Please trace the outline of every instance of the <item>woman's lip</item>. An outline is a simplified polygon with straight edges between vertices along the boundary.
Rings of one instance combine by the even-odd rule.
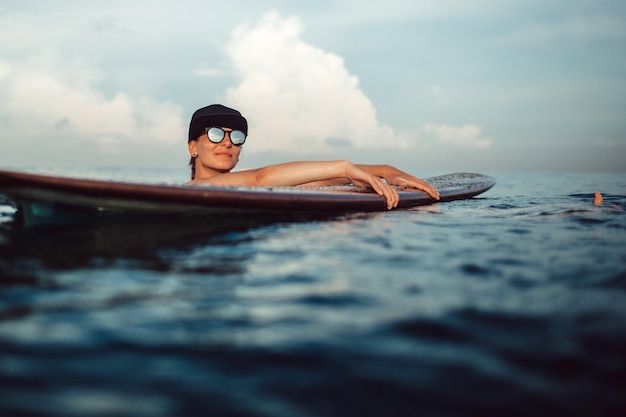
[[[216,156],[223,156],[230,157],[232,156],[228,153],[215,153]]]

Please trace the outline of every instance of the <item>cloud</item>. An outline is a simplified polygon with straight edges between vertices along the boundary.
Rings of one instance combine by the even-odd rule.
[[[87,142],[106,152],[117,152],[129,145],[145,145],[156,146],[174,143],[184,137],[185,125],[181,107],[169,102],[160,102],[144,97],[136,98],[122,91],[108,97],[98,90],[98,84],[104,78],[100,72],[80,62],[67,60],[63,62],[53,54],[45,53],[33,59],[11,64],[0,62],[0,108],[6,121],[0,127],[4,137],[14,137],[17,131],[22,140],[39,139],[56,136],[78,143]]]
[[[10,43],[1,46],[0,75],[0,152],[6,161],[22,153],[22,145],[46,142],[50,153],[44,159],[70,160],[70,151],[81,157],[87,151],[94,160],[118,163],[124,156],[134,164],[136,158],[127,155],[141,155],[149,150],[154,156],[161,152],[163,160],[171,157],[171,149],[187,150],[179,144],[185,136],[191,101],[206,105],[207,96],[239,109],[248,117],[251,129],[246,147],[255,153],[264,150],[282,154],[351,157],[359,151],[372,154],[393,146],[389,155],[418,148],[418,129],[401,131],[379,122],[374,105],[361,88],[358,77],[350,72],[342,57],[305,41],[303,25],[298,17],[286,17],[274,12],[235,27],[231,33],[202,33],[194,38],[193,53],[181,53],[186,64],[169,66],[176,60],[168,55],[164,59],[162,42],[154,43],[136,35],[135,30],[149,30],[149,21],[137,27],[127,24],[134,21],[132,11],[118,11],[108,16],[91,33],[87,30],[76,36],[81,16],[93,18],[97,13],[91,11],[54,14],[62,24],[55,19],[45,19],[45,13],[27,19],[18,14],[0,19],[4,23],[15,21],[7,33],[22,33],[34,22],[40,23],[35,37],[23,48]],[[489,139],[459,134],[464,140],[449,139],[450,134],[434,129],[441,141],[462,145],[485,146]],[[142,45],[142,50],[160,52],[138,60],[126,59],[136,45]],[[442,86],[433,84],[430,92],[435,100],[445,103],[448,99]],[[390,107],[399,105],[394,99],[380,103]],[[175,38],[172,44],[187,45],[183,38]],[[410,106],[403,105],[410,117],[414,117]],[[157,95],[167,96],[167,100],[153,98]],[[166,35],[156,31],[158,40]],[[199,55],[198,48],[207,48]]]
[[[379,123],[372,103],[359,87],[359,80],[347,70],[343,59],[339,56],[308,44],[302,38],[302,25],[296,17],[283,17],[274,11],[264,15],[256,25],[240,25],[233,30],[230,41],[225,49],[240,83],[226,92],[226,102],[242,110],[251,123],[249,147],[265,147],[279,151],[299,153],[317,152],[349,147],[365,149],[385,146],[393,142],[394,146],[408,146],[411,141],[411,135],[394,132],[392,128]]]
[[[492,146],[493,140],[489,138],[482,137],[482,133],[480,128],[474,125],[468,124],[458,127],[443,125],[425,124],[424,130],[434,135],[438,142],[469,147],[488,148]]]

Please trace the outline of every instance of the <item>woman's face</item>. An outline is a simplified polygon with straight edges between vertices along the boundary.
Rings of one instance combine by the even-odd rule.
[[[236,146],[232,144],[228,133],[220,143],[214,143],[209,140],[206,133],[189,142],[189,151],[191,155],[197,154],[196,165],[196,178],[201,178],[216,171],[220,173],[228,172],[234,168],[238,162],[241,151],[241,146]],[[232,129],[223,127],[222,129],[226,132],[232,131]]]

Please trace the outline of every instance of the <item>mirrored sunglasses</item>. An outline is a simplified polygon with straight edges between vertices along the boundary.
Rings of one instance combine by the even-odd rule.
[[[232,144],[236,146],[240,146],[243,145],[246,139],[246,135],[242,131],[238,130],[226,131],[219,127],[211,127],[206,129],[207,135],[209,140],[214,143],[221,143],[225,136],[228,135]]]

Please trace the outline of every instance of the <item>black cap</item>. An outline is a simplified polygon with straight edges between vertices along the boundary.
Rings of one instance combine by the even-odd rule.
[[[247,137],[247,120],[243,117],[239,111],[229,108],[219,104],[213,104],[206,107],[196,110],[192,116],[189,129],[189,135],[188,142],[196,139],[205,132],[206,127],[225,127],[242,131]]]

